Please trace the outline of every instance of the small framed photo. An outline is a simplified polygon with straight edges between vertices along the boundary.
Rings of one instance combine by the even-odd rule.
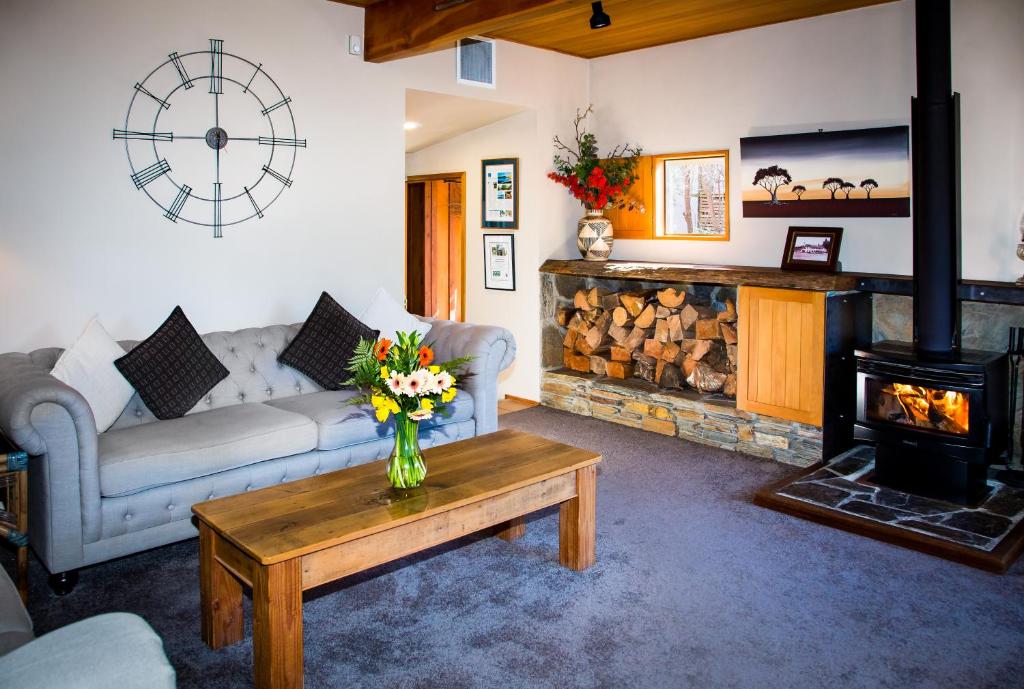
[[[506,229],[518,229],[518,158],[482,160],[482,215],[481,224],[483,228]]]
[[[484,234],[483,238],[485,258],[485,288],[494,290],[515,291],[514,234]]]
[[[781,268],[785,270],[804,270],[826,272],[836,272],[843,228],[817,227],[791,227],[789,229]]]

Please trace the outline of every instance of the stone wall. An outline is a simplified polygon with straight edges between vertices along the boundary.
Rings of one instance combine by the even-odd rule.
[[[616,291],[657,290],[669,283],[603,280],[541,273],[542,372],[541,404],[595,418],[798,466],[807,466],[822,460],[822,430],[816,427],[737,410],[735,401],[720,394],[703,395],[693,390],[666,390],[639,378],[619,380],[571,371],[562,366],[562,342],[566,331],[554,322],[557,307],[571,305],[576,290],[597,285]],[[681,285],[713,305],[724,305],[724,299],[736,300],[736,286]]]
[[[737,410],[733,401],[707,399],[692,391],[667,391],[641,380],[616,380],[562,370],[543,372],[541,388],[541,404],[578,414],[734,451],[741,452],[797,466],[808,466],[822,460],[822,432],[820,428]]]

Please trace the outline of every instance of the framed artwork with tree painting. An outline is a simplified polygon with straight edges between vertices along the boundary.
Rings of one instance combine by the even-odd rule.
[[[743,138],[740,142],[743,210],[744,217],[910,217],[909,127],[903,126],[878,128]]]
[[[785,270],[801,270],[827,272],[836,272],[839,266],[838,260],[843,228],[835,227],[789,227],[781,268]]]

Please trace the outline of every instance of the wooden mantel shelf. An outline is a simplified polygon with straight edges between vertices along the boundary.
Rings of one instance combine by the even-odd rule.
[[[911,276],[844,272],[831,273],[800,271],[790,271],[768,267],[622,261],[592,262],[580,260],[561,260],[549,259],[541,266],[540,272],[545,273],[614,280],[731,285],[822,291],[852,291],[904,295],[913,295]],[[959,286],[959,299],[967,301],[1024,305],[1024,288],[1008,282],[961,280]]]
[[[777,268],[745,266],[735,266],[619,261],[595,262],[579,260],[548,260],[540,268],[540,272],[615,280],[738,285],[823,291],[845,291],[857,289],[858,276],[853,274],[800,271],[788,271]]]

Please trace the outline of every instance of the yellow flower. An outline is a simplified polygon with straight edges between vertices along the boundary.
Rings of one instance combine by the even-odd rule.
[[[376,409],[380,409],[386,402],[386,397],[379,395],[375,395],[371,396],[371,405]]]
[[[448,403],[452,401],[455,397],[457,393],[456,388],[452,387],[445,391],[441,395],[441,399],[442,403]]]
[[[432,365],[428,367],[429,372],[436,375],[436,374],[440,373],[441,369],[440,366],[434,365]]]
[[[386,399],[386,408],[392,413],[396,414],[400,412],[400,407],[397,401],[393,399]]]
[[[391,374],[386,366],[382,366],[381,368],[381,372],[380,376],[382,380],[387,380]]]
[[[434,402],[425,398],[421,400],[421,408],[427,411],[432,411],[434,407]]]
[[[375,414],[376,417],[379,422],[383,422],[387,420],[390,414],[390,412],[388,408],[384,406],[377,408]]]

